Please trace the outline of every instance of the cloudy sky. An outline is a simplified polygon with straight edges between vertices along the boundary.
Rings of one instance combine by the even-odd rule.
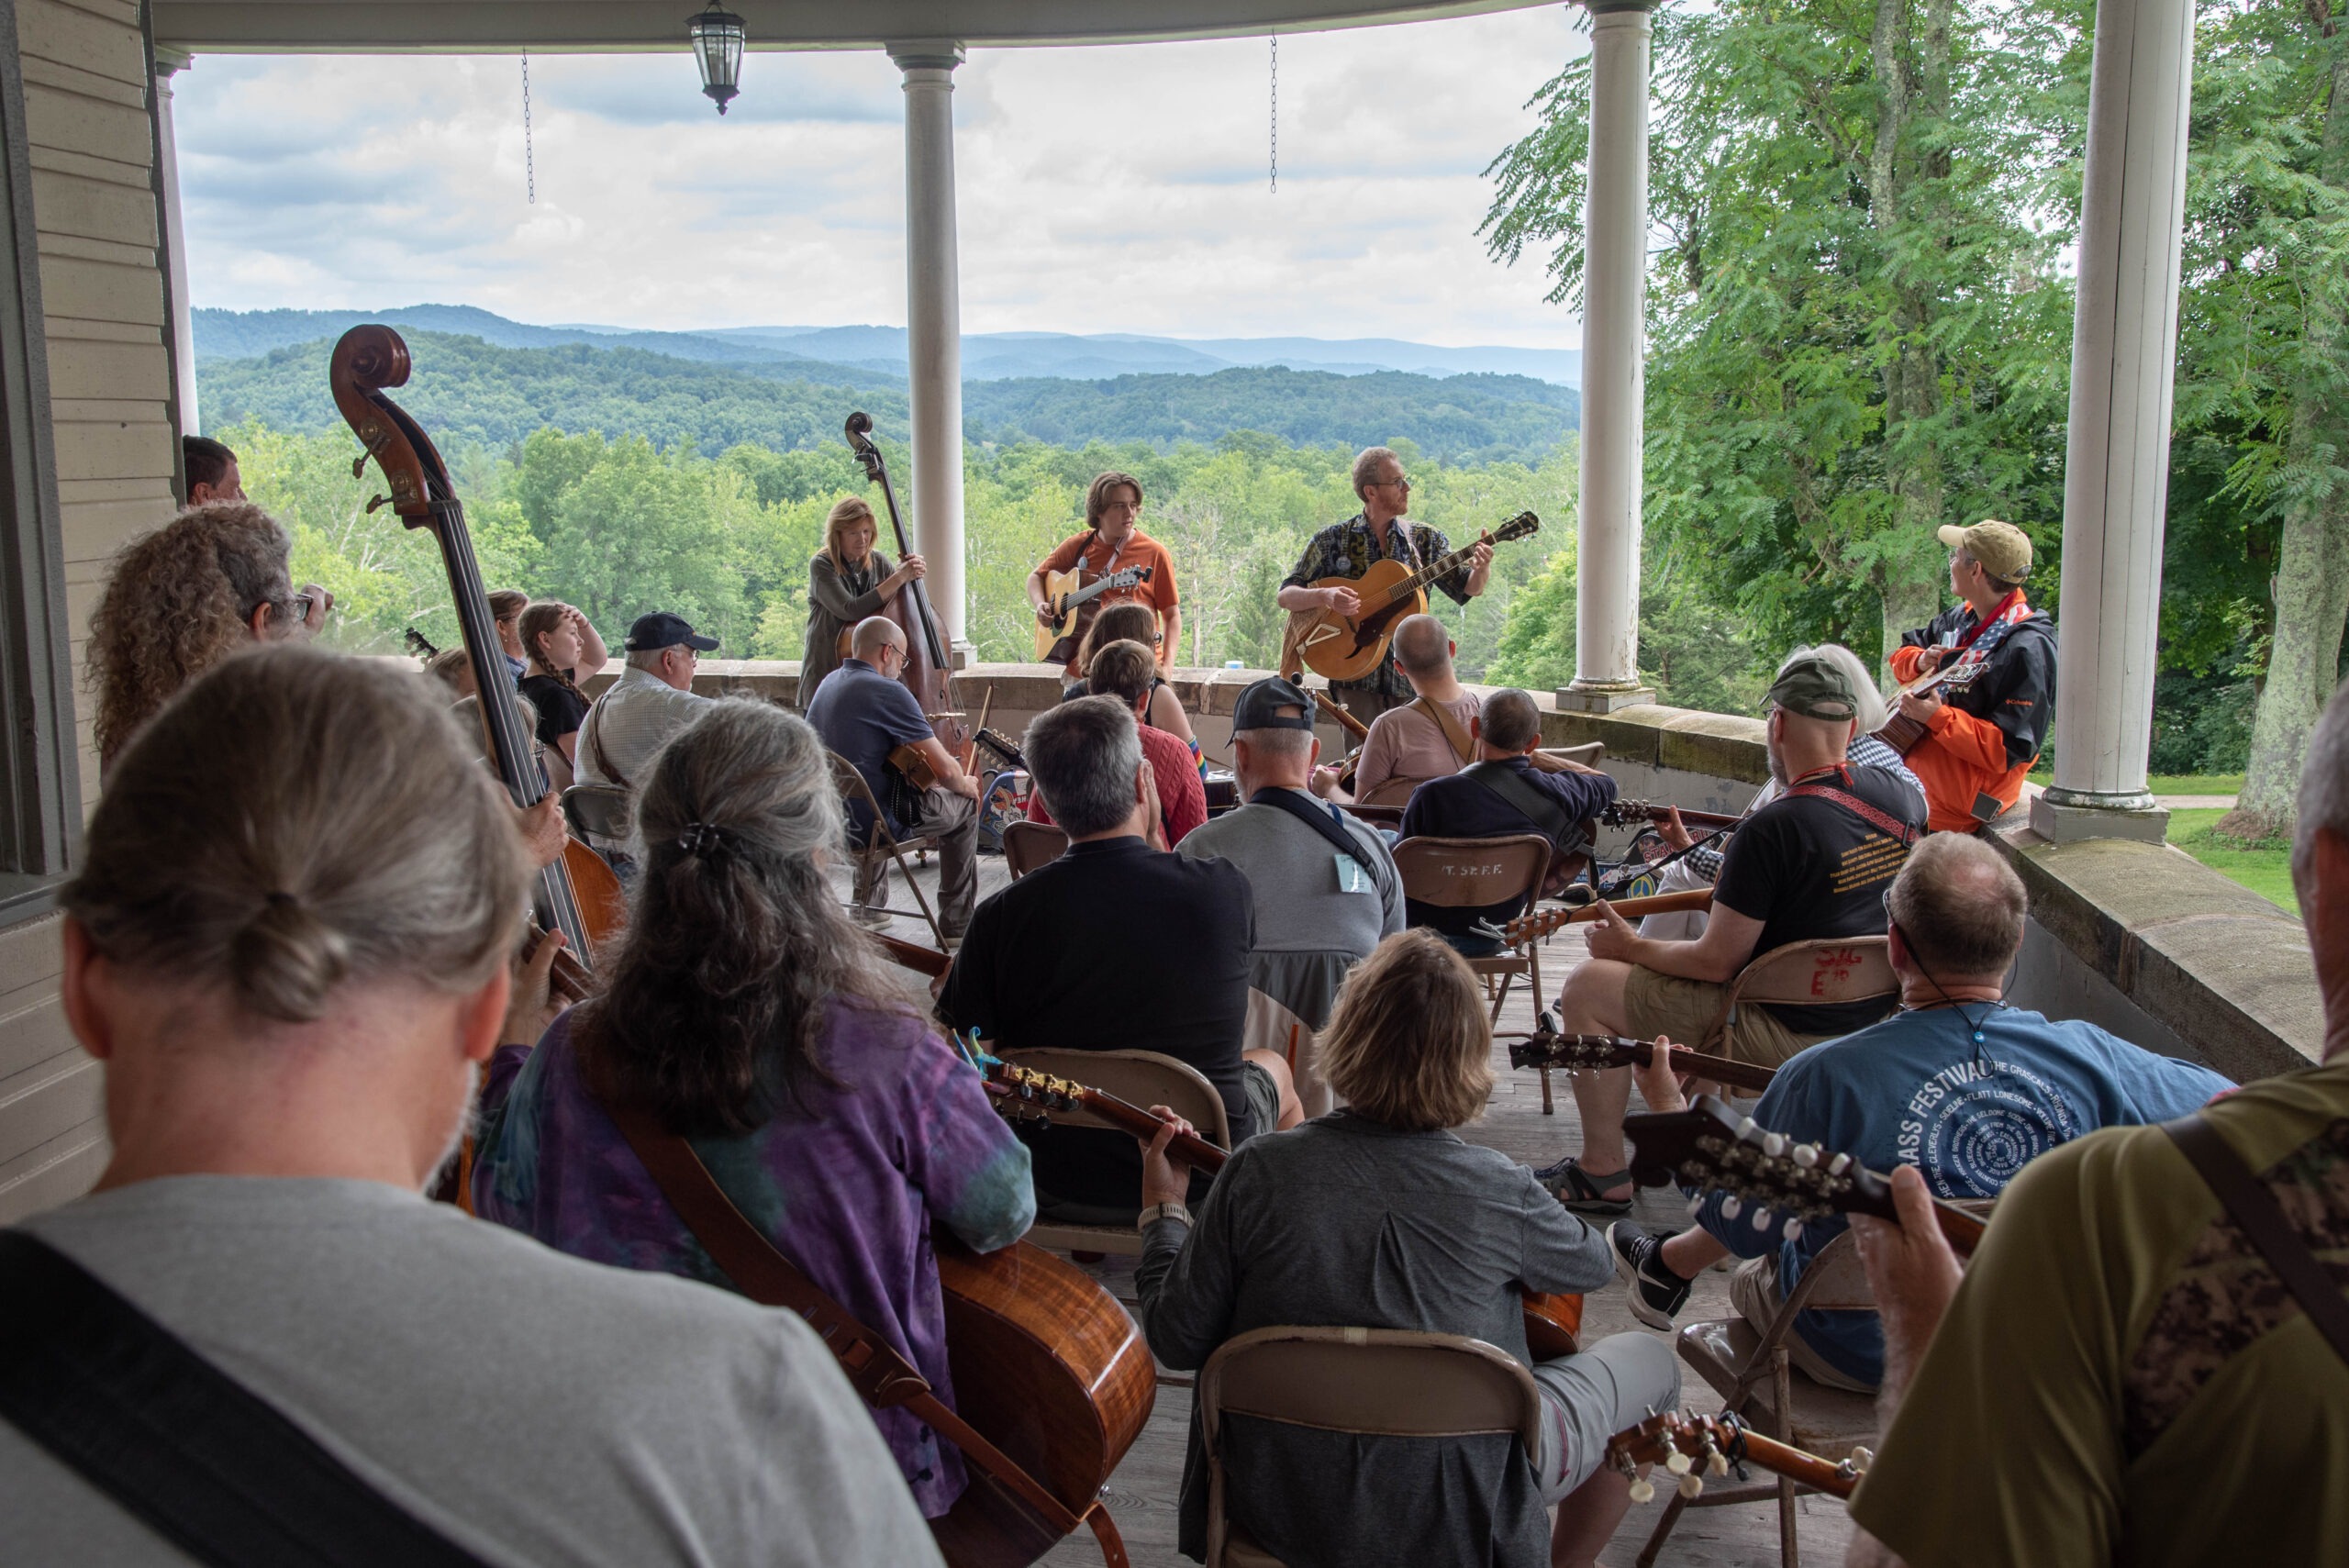
[[[736,325],[905,322],[900,77],[883,54],[751,54],[740,97],[722,121],[701,95],[690,56],[534,56],[529,63],[537,203],[527,202],[521,68],[514,57],[200,57],[174,83],[193,300],[200,306],[363,308],[427,302],[472,304],[524,320],[676,328]],[[1270,70],[1264,39],[1097,49],[974,51],[956,90],[963,311],[965,330],[1136,331],[1182,336],[1391,336],[1439,343],[1577,347],[1578,323],[1542,299],[1541,266],[1494,264],[1474,232],[1490,200],[1485,164],[1534,123],[1524,101],[1587,40],[1564,6],[1497,16],[1287,37],[1279,43],[1279,191],[1267,191]]]

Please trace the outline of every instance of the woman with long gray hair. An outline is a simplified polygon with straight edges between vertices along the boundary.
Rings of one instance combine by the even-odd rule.
[[[992,1110],[980,1082],[912,1006],[832,892],[826,858],[845,832],[824,746],[809,725],[769,704],[718,702],[657,753],[640,789],[636,818],[643,860],[625,938],[603,995],[558,1019],[534,1050],[507,1045],[491,1063],[473,1187],[477,1212],[580,1257],[730,1285],[624,1141],[603,1106],[629,1104],[690,1141],[729,1196],[817,1284],[901,1350],[952,1404],[941,1288],[929,1238],[935,1224],[982,1252],[1007,1245],[1027,1231],[1035,1213],[1027,1151]],[[905,1410],[875,1416],[926,1516],[944,1515],[963,1487],[962,1458]]]

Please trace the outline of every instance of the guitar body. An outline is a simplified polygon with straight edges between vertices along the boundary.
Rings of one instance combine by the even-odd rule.
[[[1328,577],[1310,584],[1317,589],[1343,587],[1354,591],[1363,606],[1357,617],[1351,619],[1328,609],[1292,613],[1287,634],[1306,667],[1331,681],[1359,681],[1373,675],[1386,657],[1394,628],[1403,619],[1426,611],[1428,600],[1424,587],[1414,587],[1387,603],[1387,596],[1414,574],[1404,562],[1383,559],[1372,563],[1362,578]]]
[[[942,1241],[937,1248],[957,1413],[1077,1514],[1085,1512],[1138,1436],[1153,1408],[1157,1377],[1149,1350],[1125,1310],[1091,1277],[1052,1254],[1024,1241],[984,1256]],[[971,1485],[950,1514],[931,1523],[942,1554],[952,1568],[1026,1568],[1059,1542],[1061,1536],[1019,1500],[966,1461]]]
[[[1100,607],[1097,598],[1059,615],[1049,628],[1039,622],[1034,632],[1037,662],[1067,665]],[[1057,606],[1086,584],[1086,574],[1080,569],[1045,573],[1046,603]]]
[[[1536,1362],[1553,1360],[1577,1353],[1585,1299],[1580,1294],[1543,1294],[1528,1292],[1523,1299],[1523,1322],[1530,1353]]]
[[[566,838],[563,847],[563,858],[590,942],[599,951],[584,956],[592,961],[607,942],[615,940],[625,924],[627,903],[626,891],[609,864],[596,851],[575,838]]]

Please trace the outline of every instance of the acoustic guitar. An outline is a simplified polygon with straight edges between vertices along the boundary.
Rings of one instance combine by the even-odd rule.
[[[1579,1071],[1649,1065],[1656,1049],[1653,1041],[1596,1034],[1564,1034],[1557,1031],[1552,1015],[1545,1010],[1538,1016],[1536,1033],[1511,1043],[1508,1051],[1511,1068]],[[1675,1072],[1759,1093],[1768,1088],[1776,1070],[1675,1045],[1669,1047],[1670,1065]]]
[[[1044,1119],[1054,1112],[1083,1111],[1147,1141],[1167,1125],[1161,1118],[1116,1095],[1063,1078],[1011,1064],[979,1050],[974,1043],[957,1039],[958,1049],[981,1073],[1001,1113],[1014,1119]],[[1585,1302],[1581,1295],[1524,1292],[1523,1323],[1530,1353],[1537,1360],[1549,1360],[1576,1353]],[[1214,1175],[1229,1159],[1226,1151],[1194,1135],[1181,1134],[1169,1151],[1186,1164]]]
[[[1034,646],[1038,662],[1068,665],[1102,606],[1098,602],[1103,595],[1148,583],[1155,569],[1151,566],[1130,567],[1104,575],[1086,574],[1081,567],[1066,572],[1045,573],[1045,605],[1052,613],[1052,624],[1037,623]]]
[[[1691,1501],[1702,1494],[1705,1476],[1725,1476],[1734,1469],[1742,1480],[1747,1463],[1795,1481],[1798,1485],[1847,1501],[1874,1458],[1869,1449],[1857,1446],[1845,1461],[1831,1461],[1755,1432],[1734,1414],[1709,1417],[1666,1411],[1609,1438],[1604,1461],[1629,1478],[1631,1501],[1642,1505],[1655,1497],[1655,1486],[1637,1473],[1638,1464],[1660,1464],[1675,1478],[1681,1498]]]
[[[1898,1217],[1887,1178],[1859,1164],[1847,1153],[1828,1151],[1765,1129],[1716,1096],[1701,1094],[1686,1111],[1626,1118],[1623,1131],[1633,1146],[1630,1168],[1635,1183],[1651,1186],[1672,1184],[1728,1195],[1720,1212],[1724,1219],[1745,1218],[1758,1236],[1798,1237],[1805,1226],[1833,1215],[1858,1213],[1898,1223]],[[1936,1199],[1934,1217],[1944,1238],[1960,1255],[1971,1255],[1985,1231],[1984,1219]]]
[[[1405,617],[1426,611],[1427,586],[1465,565],[1476,544],[1496,545],[1532,536],[1541,525],[1537,515],[1528,510],[1514,517],[1469,545],[1415,569],[1390,558],[1373,562],[1360,578],[1330,576],[1309,584],[1316,589],[1346,588],[1357,595],[1358,609],[1352,617],[1328,608],[1291,612],[1281,657],[1282,673],[1294,679],[1301,664],[1332,681],[1359,681],[1375,672],[1385,661],[1395,627]],[[1409,526],[1398,517],[1394,526]]]

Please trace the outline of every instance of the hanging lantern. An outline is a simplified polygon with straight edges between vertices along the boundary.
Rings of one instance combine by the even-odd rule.
[[[740,63],[747,35],[743,17],[723,9],[713,0],[707,8],[688,19],[687,34],[697,61],[705,95],[714,101],[720,115],[725,115],[729,101],[738,95]]]

